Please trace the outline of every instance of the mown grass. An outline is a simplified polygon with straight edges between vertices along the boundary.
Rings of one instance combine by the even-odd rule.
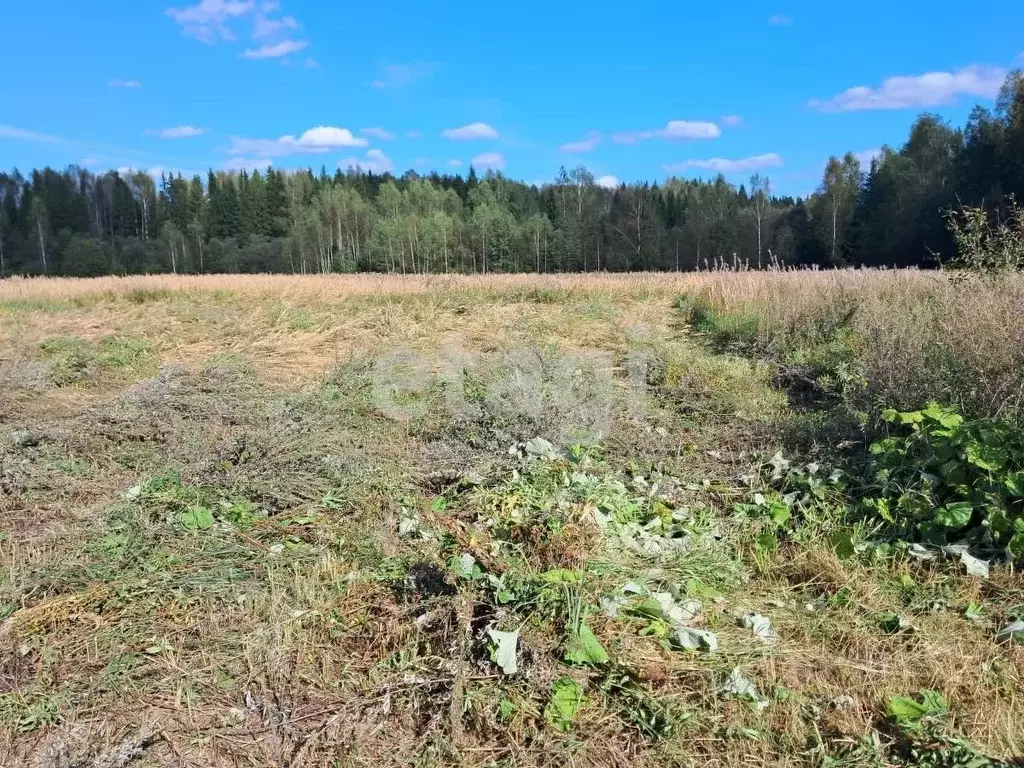
[[[955,559],[916,559],[849,506],[851,479],[786,447],[794,412],[822,413],[779,377],[779,359],[743,328],[715,350],[689,328],[676,279],[617,282],[604,276],[582,291],[564,282],[425,283],[412,293],[340,295],[311,281],[223,285],[224,294],[166,283],[137,299],[114,293],[56,314],[27,307],[0,317],[0,531],[0,764],[102,764],[129,752],[139,765],[915,765],[963,765],[1024,754],[1021,649],[994,636],[1024,613],[1024,589],[1011,569],[995,565],[987,580],[968,575]],[[891,698],[940,691],[948,707],[918,724],[891,715]],[[493,633],[515,633],[515,672],[507,664]],[[754,285],[742,276],[708,277],[739,290]],[[884,282],[925,279],[878,275],[869,290],[888,290]]]

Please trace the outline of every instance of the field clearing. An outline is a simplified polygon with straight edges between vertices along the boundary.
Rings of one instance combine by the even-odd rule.
[[[1010,565],[993,563],[987,579],[972,575],[955,559],[882,552],[882,527],[851,516],[832,463],[865,449],[851,418],[879,406],[917,409],[934,398],[974,415],[1016,419],[1024,398],[1024,282],[913,271],[447,276],[173,276],[0,280],[0,766],[434,766],[989,765],[1024,756],[1024,648],[995,640],[1001,628],[1024,618],[1024,586]],[[929,690],[945,701],[903,721],[893,713],[893,697],[918,697]]]

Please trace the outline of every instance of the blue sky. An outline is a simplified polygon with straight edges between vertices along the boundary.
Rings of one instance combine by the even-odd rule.
[[[551,181],[561,165],[585,164],[603,183],[724,173],[738,183],[757,170],[771,177],[775,192],[803,195],[815,188],[828,155],[852,150],[866,157],[883,144],[899,145],[917,113],[932,110],[960,126],[974,103],[990,104],[1006,70],[1024,61],[1024,2],[966,10],[961,2],[907,0],[834,4],[785,0],[720,4],[674,2],[482,3],[392,1],[349,3],[302,0],[102,0],[4,3],[5,76],[0,79],[0,168],[82,165],[96,171],[122,167],[191,173],[213,168],[276,166],[290,168],[360,164],[375,170],[466,171],[470,162],[532,182]]]

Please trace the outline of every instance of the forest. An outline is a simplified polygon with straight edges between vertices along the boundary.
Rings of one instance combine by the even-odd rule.
[[[1024,74],[1014,70],[1008,76],[993,110],[977,106],[960,129],[929,113],[918,116],[901,148],[883,147],[866,168],[852,152],[828,159],[818,189],[805,199],[774,195],[770,178],[756,175],[737,187],[722,177],[695,180],[672,177],[659,184],[638,183],[602,188],[584,166],[563,170],[550,184],[530,185],[491,171],[481,178],[471,167],[467,175],[373,174],[359,168],[310,170],[210,171],[206,178],[165,175],[157,181],[145,172],[110,171],[99,176],[79,167],[0,173],[0,275],[96,275],[152,273],[314,273],[376,271],[397,273],[622,271],[831,266],[935,267],[955,251],[946,221],[949,211],[965,205],[981,206],[997,219],[1013,199],[1024,199]]]

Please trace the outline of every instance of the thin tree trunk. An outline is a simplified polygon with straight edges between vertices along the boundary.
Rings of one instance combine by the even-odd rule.
[[[758,255],[757,259],[758,269],[762,270],[762,214],[759,209],[757,219],[757,227]]]
[[[834,197],[833,200],[833,227],[832,250],[831,252],[833,265],[835,262],[836,254],[837,232],[837,220],[838,204]]]
[[[47,261],[45,245],[42,224],[41,218],[37,216],[37,229],[39,248],[40,248],[41,262],[43,274],[47,274]]]

